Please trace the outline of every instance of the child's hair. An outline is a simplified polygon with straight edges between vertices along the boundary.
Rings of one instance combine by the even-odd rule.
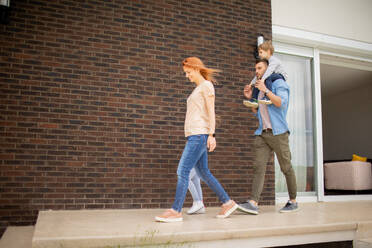
[[[265,41],[261,44],[258,47],[259,50],[270,51],[272,56],[274,52],[274,46],[273,48],[272,42],[271,40],[267,40]]]
[[[214,77],[214,75],[218,72],[220,72],[221,71],[217,69],[207,68],[199,58],[195,57],[188,57],[182,61],[182,66],[191,68],[199,70],[200,73],[204,78],[205,79],[213,83],[213,84],[217,84],[217,82]]]

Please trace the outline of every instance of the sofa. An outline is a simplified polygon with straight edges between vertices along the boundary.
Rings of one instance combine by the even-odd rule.
[[[324,163],[324,170],[325,188],[335,190],[368,190],[372,189],[372,169],[371,162],[351,161],[342,161],[340,162],[332,162]]]

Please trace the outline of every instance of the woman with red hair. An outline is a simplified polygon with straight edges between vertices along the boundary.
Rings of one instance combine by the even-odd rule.
[[[208,156],[207,151],[211,152],[216,148],[215,129],[215,93],[213,84],[215,81],[213,76],[218,70],[207,68],[199,58],[195,57],[188,57],[182,63],[184,72],[189,81],[195,84],[195,88],[187,100],[187,109],[184,128],[187,141],[179,163],[177,173],[178,179],[175,198],[172,208],[167,210],[161,215],[155,217],[156,220],[162,222],[177,222],[183,220],[181,211],[188,188],[190,171],[193,167],[200,177],[217,195],[222,204],[221,210],[216,218],[226,218],[236,210],[238,206],[228,195],[216,178],[212,175],[208,167]]]

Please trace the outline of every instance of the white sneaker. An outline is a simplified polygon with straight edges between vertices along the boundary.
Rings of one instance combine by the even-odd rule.
[[[202,201],[195,201],[197,202],[193,202],[193,204],[191,208],[187,211],[187,214],[201,214],[205,213],[205,209],[204,205]]]
[[[272,104],[272,101],[270,100],[262,99],[257,101],[259,102],[259,103],[268,105]]]
[[[247,107],[259,108],[258,107],[258,103],[257,102],[253,102],[248,100],[243,100],[243,104]]]

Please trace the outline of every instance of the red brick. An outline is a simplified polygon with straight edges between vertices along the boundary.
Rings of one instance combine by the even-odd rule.
[[[54,129],[58,128],[58,124],[48,123],[42,123],[44,124],[39,124],[40,129],[41,128]]]

